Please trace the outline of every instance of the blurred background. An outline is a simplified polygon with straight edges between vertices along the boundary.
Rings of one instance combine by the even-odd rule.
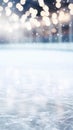
[[[71,0],[0,0],[0,43],[38,43],[38,42],[45,43],[60,43],[64,42],[68,43],[73,42],[73,1]]]
[[[0,0],[0,130],[73,130],[73,42],[73,0]]]

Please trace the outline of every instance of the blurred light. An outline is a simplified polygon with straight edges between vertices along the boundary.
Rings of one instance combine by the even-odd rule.
[[[10,34],[11,33],[13,32],[13,28],[11,27],[10,26],[8,30]]]
[[[58,19],[54,18],[56,19],[52,19],[53,24],[56,24],[54,25],[58,24]]]
[[[69,9],[73,9],[73,3],[70,3],[68,7]]]
[[[61,3],[57,2],[56,5],[57,8],[60,8],[61,7]]]
[[[57,15],[58,14],[54,13],[52,15],[52,20],[53,24],[56,24],[54,25],[58,24],[58,20]]]
[[[45,11],[41,11],[40,15],[41,13],[41,16],[45,16]]]
[[[23,7],[19,2],[18,4],[17,2],[16,7],[19,11],[23,11]]]
[[[12,2],[8,2],[8,6],[10,9],[13,5],[13,3]]]
[[[9,0],[3,0],[4,3],[8,3]]]
[[[13,13],[10,17],[10,20],[16,22],[19,20],[19,16],[17,14]]]
[[[60,3],[62,1],[60,0],[56,0],[57,3]]]
[[[56,28],[52,28],[51,32],[54,33],[58,32],[57,31],[57,29]]]
[[[26,0],[20,0],[20,4],[23,5],[26,3]]]
[[[40,27],[40,23],[37,19],[36,23],[36,27]]]
[[[57,18],[57,14],[55,13],[53,13],[52,16],[53,19]]]
[[[0,24],[0,28],[1,34],[7,36],[9,32],[10,33],[13,31],[12,28],[11,24],[5,19],[1,19]]]
[[[1,5],[0,8],[0,21],[3,17],[4,19],[5,17],[9,19],[6,20],[6,18],[5,21],[3,24],[2,22],[0,23],[1,29],[2,31],[2,28],[6,29],[7,32],[7,27],[9,32],[13,32],[13,30],[18,29],[22,29],[23,32],[24,30],[23,31],[24,27],[26,29],[29,31],[33,29],[34,28],[36,29],[40,27],[44,28],[44,26],[51,26],[49,25],[53,24],[55,25],[52,25],[56,27],[58,23],[62,23],[62,24],[64,23],[69,24],[66,22],[69,22],[71,17],[72,14],[73,16],[73,3],[70,3],[67,10],[66,8],[65,8],[61,10],[59,10],[58,9],[58,13],[55,13],[49,12],[49,7],[45,4],[44,0],[32,0],[34,1],[38,1],[40,8],[41,6],[42,12],[41,10],[40,14],[42,17],[41,16],[39,20],[37,15],[38,13],[38,9],[33,8],[35,7],[30,7],[29,10],[26,11],[25,14],[22,14],[21,10],[22,11],[24,10],[24,6],[23,6],[26,2],[26,0],[19,0],[18,4],[17,2],[14,4],[13,2],[15,1],[11,2],[11,0],[3,0],[4,3],[3,2],[4,6]],[[59,8],[61,7],[61,1],[63,0],[56,0],[56,6],[55,4],[56,8],[60,9]],[[18,10],[15,9],[17,9],[21,12],[21,16],[20,17],[18,13],[18,15],[15,13],[13,12]],[[52,29],[52,33],[55,33],[57,31],[54,27],[53,29],[51,28]],[[6,21],[8,21],[11,23],[9,25],[8,22],[5,26]],[[70,12],[69,14],[69,10],[70,8]],[[5,2],[7,4],[4,4]],[[5,27],[2,26],[4,25]],[[15,7],[13,6],[15,5]],[[4,8],[4,12],[3,10]],[[7,16],[9,17],[6,17]]]
[[[30,22],[32,27],[40,27],[40,23],[37,19],[33,18],[30,18]]]
[[[37,9],[35,9],[31,7],[29,10],[29,14],[31,14],[31,17],[35,18],[36,17],[38,12]]]
[[[38,0],[39,4],[39,6],[43,7],[45,5],[44,0]]]
[[[25,15],[28,17],[30,14],[30,12],[28,11],[26,11]]]
[[[70,14],[73,15],[73,8],[71,11],[70,9]]]
[[[34,19],[34,23],[36,27],[40,27],[40,22],[36,19]]]
[[[6,16],[10,16],[12,12],[10,9],[10,8],[7,7],[5,8],[6,12]]]
[[[50,26],[51,22],[50,24],[50,20],[49,17],[44,16],[43,18],[43,22],[44,21],[46,26]]]
[[[46,5],[45,6],[44,4],[43,9],[46,13],[49,9],[50,8]]]
[[[5,31],[8,31],[10,34],[13,30],[9,23],[8,22],[5,26]]]
[[[21,23],[23,24],[27,18],[27,15],[23,14],[20,19]]]
[[[61,21],[62,22],[64,18],[65,14],[64,16],[64,11],[60,11],[59,14],[59,21]]]
[[[67,22],[71,21],[70,20],[70,14],[69,13],[65,13],[64,21]]]
[[[25,27],[28,28],[26,29],[30,31],[32,28],[30,22],[25,22]]]
[[[35,18],[37,15],[38,12],[35,8],[31,15],[31,17]]]
[[[49,16],[49,12],[41,11],[40,15],[43,17],[44,16]]]
[[[70,3],[68,7],[70,10],[70,14],[73,15],[73,3]]]
[[[19,29],[20,26],[18,22],[14,22],[16,23],[12,25],[12,28],[15,30]]]
[[[70,14],[68,13],[63,12],[65,11],[60,11],[59,16],[59,21],[63,23],[64,21],[65,23],[70,21]]]
[[[33,13],[34,11],[35,10],[31,7],[29,10],[30,13]]]
[[[3,11],[3,7],[1,5],[0,7],[0,12],[2,12]]]

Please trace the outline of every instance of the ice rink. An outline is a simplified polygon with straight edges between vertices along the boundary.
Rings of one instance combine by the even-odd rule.
[[[67,45],[63,46],[58,46],[54,45],[46,46],[42,45],[38,46],[31,46],[25,45],[23,48],[23,44],[20,48],[20,46],[12,46],[8,45],[6,46],[1,46],[0,49],[0,130],[73,130],[73,52],[72,47]]]

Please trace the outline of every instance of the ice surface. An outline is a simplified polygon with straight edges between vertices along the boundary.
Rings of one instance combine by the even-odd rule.
[[[0,130],[52,130],[73,130],[73,52],[71,51],[63,51],[44,49],[24,49],[8,49],[2,48],[4,49],[0,49]]]

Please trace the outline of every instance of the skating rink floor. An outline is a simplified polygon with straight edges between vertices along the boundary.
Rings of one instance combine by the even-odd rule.
[[[34,47],[29,46],[22,47],[18,46],[14,47],[14,46],[11,47],[7,45],[7,47],[5,46],[1,46],[0,49],[0,130],[73,130],[73,52],[72,48],[68,48],[68,45],[59,48],[55,45],[54,48],[46,46]]]

